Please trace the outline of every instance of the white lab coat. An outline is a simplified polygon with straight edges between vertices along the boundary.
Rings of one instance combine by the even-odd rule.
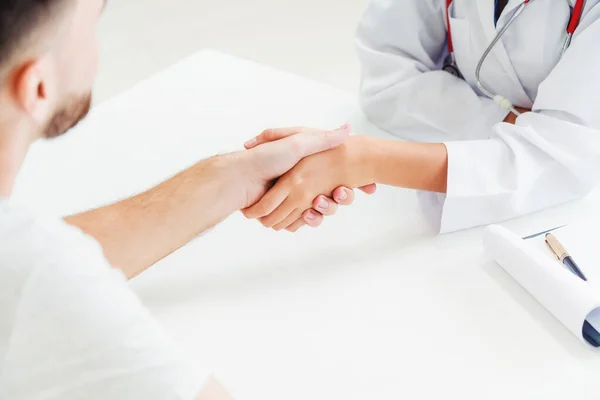
[[[516,105],[534,110],[518,118],[516,125],[502,123],[507,113],[476,89],[475,68],[485,49],[523,0],[510,0],[495,28],[494,23],[494,0],[455,0],[451,7],[451,23],[456,61],[466,82],[440,70],[447,53],[447,32],[445,20],[445,0],[371,0],[358,29],[357,48],[363,68],[361,104],[369,119],[378,126],[396,135],[414,140],[445,142],[449,156],[448,191],[446,195],[423,193],[422,198],[427,214],[435,219],[442,233],[495,222],[522,215],[584,196],[594,188],[600,176],[600,0],[587,0],[583,17],[569,49],[561,60],[560,53],[566,34],[566,27],[574,0],[533,0],[509,29],[487,58],[481,73],[483,85],[493,92],[505,96]]]

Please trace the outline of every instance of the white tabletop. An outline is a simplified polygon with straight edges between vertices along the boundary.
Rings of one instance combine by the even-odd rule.
[[[598,399],[600,352],[586,348],[482,252],[479,229],[436,237],[422,215],[414,192],[383,187],[374,197],[360,196],[355,205],[342,211],[318,230],[305,230],[295,235],[270,231],[238,214],[151,269],[131,284],[143,301],[191,355],[213,369],[239,400],[492,399]],[[32,149],[18,183],[14,199],[59,216],[112,201],[145,189],[205,156],[241,148],[242,142],[265,128],[295,125],[334,127],[350,121],[357,132],[383,135],[362,118],[354,95],[298,77],[213,52],[203,52],[189,58],[96,109],[76,131],[53,142],[39,142]],[[510,222],[506,225],[523,234],[564,222],[590,209],[589,201]]]

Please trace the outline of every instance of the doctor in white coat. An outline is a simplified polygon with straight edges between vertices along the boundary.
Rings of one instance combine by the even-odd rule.
[[[362,105],[370,120],[387,131],[416,140],[445,142],[448,154],[447,194],[429,195],[432,214],[438,216],[442,232],[490,223],[518,216],[584,196],[596,185],[600,170],[600,67],[600,0],[587,0],[570,48],[560,57],[567,34],[567,26],[576,6],[576,0],[532,0],[515,20],[485,60],[480,74],[483,85],[516,105],[534,111],[520,115],[513,126],[503,122],[509,113],[482,93],[476,85],[475,70],[487,47],[524,1],[512,0],[499,12],[502,5],[491,0],[454,0],[448,8],[456,63],[465,80],[440,70],[448,53],[448,31],[445,20],[446,0],[375,0],[370,3],[358,29],[357,48],[363,66]]]
[[[426,213],[434,219],[441,233],[495,222],[522,215],[585,196],[595,187],[600,176],[600,0],[371,0],[358,28],[357,41],[358,54],[363,67],[361,103],[366,115],[374,124],[395,135],[422,143],[385,143],[379,139],[361,139],[362,163],[378,163],[386,172],[369,175],[374,182],[422,190]],[[315,200],[314,209],[303,213],[304,221],[287,226],[291,231],[306,223],[315,226],[335,205],[333,200],[320,196],[330,205],[322,208]],[[267,226],[282,228],[281,220],[255,211],[274,209],[267,200],[283,196],[274,194],[246,214],[261,218]],[[258,136],[258,143],[291,133],[281,130]],[[354,189],[368,182],[363,180],[351,180],[343,185]],[[499,32],[508,27],[494,46],[490,46]],[[455,66],[463,77],[451,74]],[[369,144],[368,140],[380,140],[376,146]],[[290,186],[289,193],[303,189]],[[378,155],[372,158],[364,155],[370,152]],[[342,188],[333,192],[334,197],[341,192]]]

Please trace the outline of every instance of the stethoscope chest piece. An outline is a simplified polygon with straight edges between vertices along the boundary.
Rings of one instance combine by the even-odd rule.
[[[442,70],[460,79],[464,79],[464,78],[457,65],[453,54],[448,54],[444,61]]]

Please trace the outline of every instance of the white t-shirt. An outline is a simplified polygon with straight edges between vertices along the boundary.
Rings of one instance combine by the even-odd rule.
[[[95,240],[60,220],[46,220],[35,217],[31,212],[0,200],[0,400],[95,400],[184,400],[193,400],[208,378],[186,359],[130,290],[122,273],[110,267],[99,244]]]

